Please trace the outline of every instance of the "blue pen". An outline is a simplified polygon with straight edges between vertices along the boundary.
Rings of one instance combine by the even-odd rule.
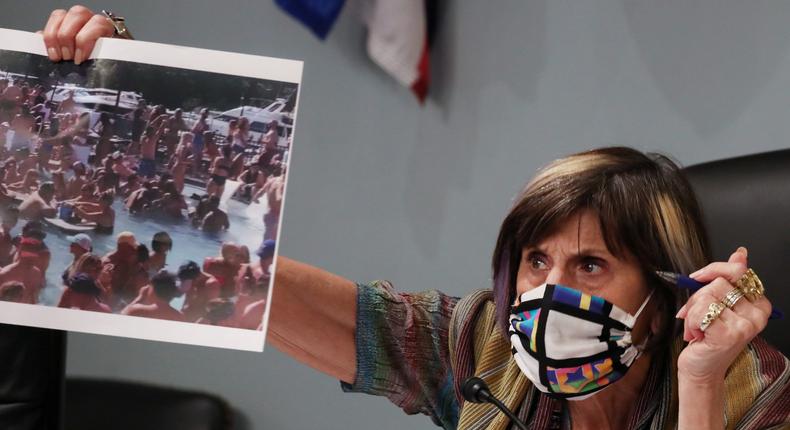
[[[701,288],[706,285],[687,276],[677,273],[662,271],[655,271],[656,275],[663,280],[675,285],[680,288],[689,290],[692,294]],[[773,307],[771,312],[770,319],[783,319],[784,315],[782,311],[775,307]]]

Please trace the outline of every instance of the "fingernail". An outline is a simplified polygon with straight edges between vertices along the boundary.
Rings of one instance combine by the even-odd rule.
[[[699,270],[698,270],[689,275],[689,277],[694,278],[695,278],[702,274],[704,270],[705,269],[701,269]]]
[[[680,319],[680,316],[683,311],[682,307],[677,313],[675,316],[676,319]]]
[[[75,50],[74,59],[75,64],[79,65],[82,61],[83,60],[82,51],[79,47]]]
[[[62,54],[62,58],[65,60],[70,60],[71,58],[71,52],[69,48],[67,47],[63,47],[62,49],[61,47]]]
[[[52,61],[58,61],[60,58],[57,51],[54,47],[51,47],[47,49],[47,50],[49,57]]]
[[[748,251],[746,247],[740,246],[737,250],[737,251],[742,253],[746,256],[748,256]]]

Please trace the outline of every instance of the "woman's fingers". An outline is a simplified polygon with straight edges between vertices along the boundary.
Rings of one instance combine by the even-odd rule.
[[[720,302],[733,287],[726,279],[720,276],[691,296],[688,301],[681,310],[678,317],[684,319],[684,340],[688,341],[692,339],[701,339],[705,336],[699,326],[706,313],[710,304],[716,302]]]
[[[110,22],[102,15],[97,14],[92,16],[86,24],[77,34],[75,38],[75,46],[74,63],[79,64],[90,56],[93,49],[98,38],[112,36],[114,32],[114,28]]]
[[[59,30],[62,22],[67,13],[68,12],[62,9],[57,9],[52,12],[47,22],[43,31],[43,36],[47,51],[48,57],[53,61],[61,61],[61,52],[59,42],[57,36]]]
[[[114,29],[111,23],[103,15],[95,14],[86,7],[77,5],[67,10],[59,9],[52,12],[42,33],[49,57],[52,61],[69,60],[74,60],[77,65],[89,57],[98,38],[112,36]]]
[[[746,248],[741,247],[732,254],[727,262],[714,262],[689,275],[692,278],[703,283],[711,281],[718,277],[723,277],[732,283],[736,283],[746,271],[748,261]]]
[[[58,43],[60,46],[61,59],[65,60],[73,60],[75,51],[75,38],[77,34],[94,15],[92,11],[86,7],[77,5],[71,8],[63,19],[57,34]]]
[[[712,322],[708,329],[703,333],[699,326],[708,312],[711,303],[722,302],[727,293],[735,288],[725,278],[718,278],[692,296],[678,314],[678,318],[684,319],[684,332],[683,337],[685,341],[700,340],[711,335],[715,336],[716,331],[709,331],[715,325],[732,325],[729,321],[734,320],[738,322],[739,326],[730,328],[749,340],[761,332],[766,327],[771,308],[770,302],[764,296],[753,302],[742,296],[732,308],[724,310],[721,315],[728,314],[734,314],[738,318],[718,318]]]

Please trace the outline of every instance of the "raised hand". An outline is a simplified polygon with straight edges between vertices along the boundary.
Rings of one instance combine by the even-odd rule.
[[[78,64],[87,59],[92,51],[97,40],[101,37],[111,37],[114,33],[114,28],[111,22],[101,14],[96,14],[85,6],[75,5],[68,10],[58,9],[52,12],[42,32],[48,55],[52,61],[71,60]]]

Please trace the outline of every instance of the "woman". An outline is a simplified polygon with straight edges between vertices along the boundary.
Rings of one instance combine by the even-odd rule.
[[[102,302],[101,298],[103,291],[94,278],[84,273],[78,273],[66,281],[66,289],[63,293],[58,304],[59,308],[75,309],[105,313],[110,313],[112,312],[109,306]]]
[[[240,117],[238,121],[238,128],[233,132],[232,136],[231,147],[234,154],[242,154],[245,152],[247,144],[250,138],[250,126],[249,119],[245,117]]]
[[[785,357],[755,337],[765,326],[771,307],[765,296],[739,300],[702,332],[699,327],[711,303],[722,301],[747,270],[747,250],[739,248],[728,261],[708,264],[708,246],[695,196],[675,164],[663,157],[650,157],[628,148],[606,148],[566,157],[551,164],[529,183],[503,222],[493,259],[494,289],[459,299],[436,292],[399,294],[386,282],[358,286],[335,276],[282,258],[278,261],[277,284],[273,293],[270,335],[274,344],[298,359],[341,379],[345,390],[385,395],[409,413],[426,413],[445,428],[509,429],[509,420],[486,405],[464,402],[458,394],[465,378],[482,374],[497,397],[534,428],[674,428],[723,428],[725,420],[751,429],[787,421],[787,407],[781,403],[789,371]],[[623,330],[611,342],[623,348],[603,354],[610,363],[587,360],[602,346],[596,339],[602,332],[589,312],[573,311],[578,318],[561,317],[552,308],[539,305],[558,302],[553,290],[576,299],[576,308],[584,309],[584,302],[619,308],[617,322],[607,321]],[[654,276],[657,269],[691,274],[706,285],[682,306],[688,295]],[[310,311],[313,324],[296,327],[289,312]],[[548,315],[542,332],[529,330],[537,312]],[[530,339],[551,362],[535,365]],[[725,410],[725,395],[730,405],[735,399],[746,404]],[[574,336],[570,342],[555,339],[555,334]],[[593,338],[577,337],[586,330]],[[684,321],[676,331],[676,316]],[[753,375],[739,381],[735,375]],[[616,389],[602,389],[613,383]]]
[[[210,172],[211,178],[206,187],[208,195],[216,195],[221,197],[224,191],[225,184],[230,174],[233,161],[230,147],[227,145],[221,148],[221,157],[215,158],[211,165]]]
[[[409,413],[424,412],[445,428],[506,429],[510,421],[488,406],[465,402],[458,393],[465,378],[475,374],[486,377],[493,393],[534,428],[723,428],[726,422],[739,428],[775,428],[787,422],[788,361],[756,336],[766,324],[772,305],[761,293],[743,297],[713,318],[708,309],[750,280],[747,250],[739,249],[725,262],[708,263],[708,247],[695,196],[676,166],[664,157],[651,157],[627,148],[606,148],[566,157],[549,165],[526,188],[503,222],[493,260],[494,288],[459,299],[437,292],[397,294],[386,281],[363,286],[324,271],[284,258],[278,258],[268,337],[275,346],[313,367],[341,380],[345,389],[387,396]],[[611,342],[620,344],[615,372],[603,365],[594,367],[577,354],[590,354],[584,343],[568,343],[567,356],[587,366],[581,372],[546,375],[549,365],[531,366],[530,316],[539,313],[535,347],[545,354],[546,344],[557,344],[546,332],[579,334],[578,325],[567,325],[574,318],[548,318],[556,309],[529,306],[555,303],[551,290],[560,292],[561,299],[576,298],[578,320],[590,322],[592,309],[619,309],[616,321],[599,319],[622,330]],[[655,277],[654,270],[684,272],[707,285],[686,300],[687,294]],[[43,33],[48,46],[60,52],[55,30],[64,18],[51,19]],[[69,12],[74,22],[87,23],[92,12]],[[85,34],[110,34],[96,19]],[[601,378],[591,381],[585,377],[597,373]]]

